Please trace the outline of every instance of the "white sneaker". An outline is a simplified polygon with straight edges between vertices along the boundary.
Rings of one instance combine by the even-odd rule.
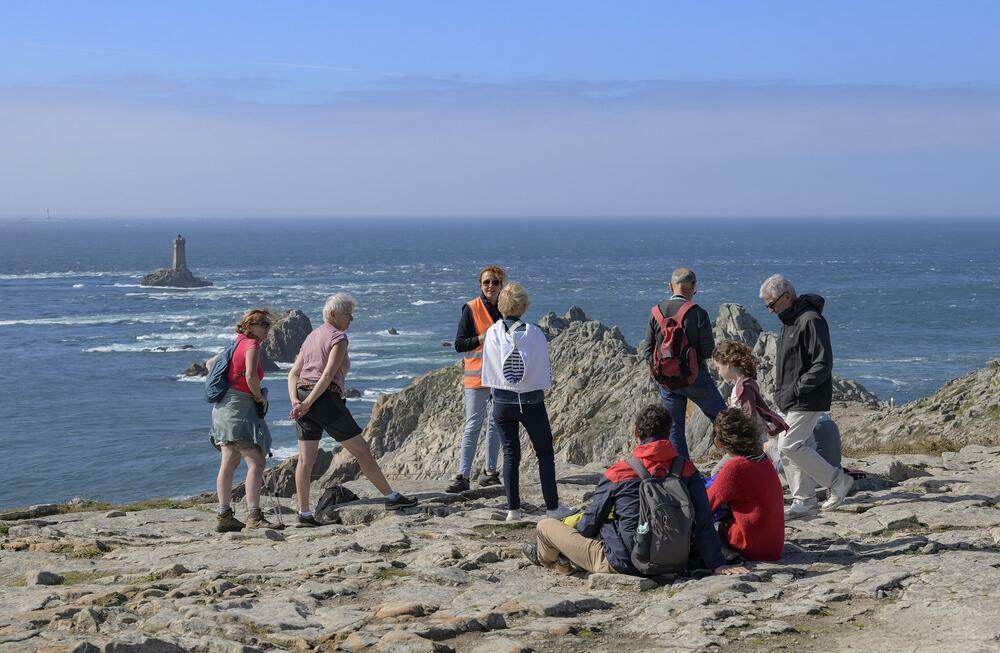
[[[843,502],[853,485],[854,481],[853,477],[841,470],[839,477],[829,489],[830,496],[822,505],[822,510],[830,510],[837,507]]]
[[[816,511],[817,507],[815,501],[803,501],[793,500],[792,504],[784,510],[784,517],[786,522],[809,515]]]
[[[506,518],[506,522],[511,522],[520,521],[522,518],[522,514],[520,510],[516,509],[514,510],[508,510]]]
[[[546,510],[546,517],[554,519],[561,520],[576,513],[576,509],[560,505],[555,510]]]

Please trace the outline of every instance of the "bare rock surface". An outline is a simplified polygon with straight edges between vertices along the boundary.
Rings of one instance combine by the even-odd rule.
[[[313,328],[309,319],[301,310],[291,309],[279,314],[278,320],[274,323],[262,345],[262,350],[267,359],[273,362],[293,363],[302,344]]]
[[[212,282],[196,277],[188,268],[161,268],[140,278],[140,286],[153,287],[196,288],[212,286]]]
[[[787,524],[785,556],[779,562],[750,564],[750,574],[732,577],[642,579],[605,574],[564,576],[526,563],[519,546],[532,539],[540,510],[529,511],[522,522],[506,523],[500,492],[447,495],[433,481],[397,480],[398,489],[421,498],[417,508],[387,513],[367,480],[347,484],[361,499],[336,507],[339,525],[216,535],[214,507],[207,503],[181,509],[140,509],[112,518],[106,509],[31,517],[29,511],[9,511],[0,534],[0,651],[296,651],[608,651],[627,643],[630,650],[980,651],[995,650],[1000,637],[1000,508],[1000,447],[970,446],[943,455],[874,455],[848,462],[879,476],[878,489],[857,491],[837,510]],[[595,474],[563,462],[558,478],[563,502],[582,506]],[[525,472],[521,490],[528,504],[542,505],[536,477]]]

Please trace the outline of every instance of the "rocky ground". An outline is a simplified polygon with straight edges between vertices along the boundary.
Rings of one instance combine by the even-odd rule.
[[[839,510],[788,524],[783,561],[751,565],[746,576],[662,579],[660,583],[616,575],[564,576],[526,564],[519,546],[532,537],[534,516],[515,524],[506,524],[499,489],[473,490],[461,496],[436,493],[442,484],[419,480],[399,486],[420,496],[421,506],[398,514],[386,513],[365,480],[348,484],[363,499],[339,507],[339,525],[215,535],[213,506],[208,503],[177,509],[108,510],[56,513],[66,506],[0,513],[0,651],[199,651],[240,652],[278,650],[487,651],[602,651],[734,650],[994,651],[1000,648],[1000,448],[971,446],[941,456],[879,455],[850,462],[873,473]],[[593,470],[560,465],[560,492],[565,502],[581,505],[596,478]],[[525,500],[540,504],[536,483],[524,477]]]

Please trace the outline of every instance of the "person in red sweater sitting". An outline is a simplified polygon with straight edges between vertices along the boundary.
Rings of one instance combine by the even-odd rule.
[[[712,512],[721,510],[725,516],[718,524],[720,537],[726,547],[747,560],[773,561],[781,558],[784,542],[784,507],[782,487],[774,467],[763,451],[761,441],[760,426],[739,408],[730,408],[719,413],[714,424],[715,446],[732,456],[707,489]]]

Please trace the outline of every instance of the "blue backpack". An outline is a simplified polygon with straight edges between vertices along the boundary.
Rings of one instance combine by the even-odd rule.
[[[205,385],[205,392],[206,400],[210,403],[217,403],[222,400],[229,388],[228,375],[231,360],[236,348],[239,338],[236,338],[217,356],[206,378]]]

